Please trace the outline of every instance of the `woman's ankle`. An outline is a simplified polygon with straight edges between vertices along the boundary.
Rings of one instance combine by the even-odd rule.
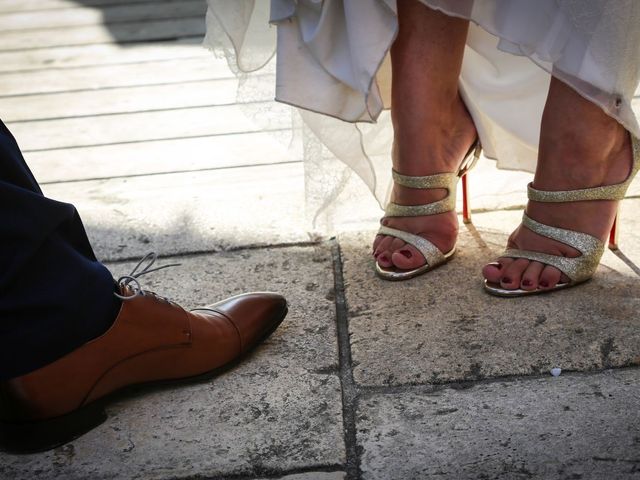
[[[605,113],[601,108],[582,97],[570,87],[553,78],[542,119],[539,148],[538,163],[534,180],[534,187],[545,190],[565,190],[592,187],[622,182],[630,172],[631,144],[628,132],[616,120]]]
[[[441,99],[433,100],[433,105],[420,110],[428,112],[415,119],[400,118],[394,118],[394,130],[393,163],[394,169],[406,175],[425,175],[453,171],[458,167],[465,153],[477,135],[473,121],[461,99],[458,95],[455,99],[445,101]]]
[[[567,190],[593,187],[618,183],[623,181],[628,177],[631,166],[631,145],[629,134],[617,122],[614,128],[586,130],[572,130],[565,133],[561,127],[553,133],[541,136],[538,163],[533,183],[534,187],[543,190]]]

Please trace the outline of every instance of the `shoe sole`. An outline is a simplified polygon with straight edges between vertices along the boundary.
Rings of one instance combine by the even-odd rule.
[[[427,264],[412,270],[389,270],[382,267],[375,261],[375,271],[378,277],[384,280],[391,281],[402,281],[417,277],[435,269],[449,262],[453,257],[456,251],[456,246],[452,250],[445,254],[445,260],[433,266]]]
[[[237,358],[222,366],[202,374],[177,379],[161,380],[129,385],[66,415],[41,421],[20,423],[0,422],[0,450],[7,453],[20,454],[41,453],[59,447],[72,441],[87,433],[107,420],[106,406],[118,397],[130,391],[145,388],[180,385],[200,382],[214,378],[232,369],[245,359],[261,344],[274,333],[288,315],[288,304],[279,319],[256,342]]]
[[[510,298],[545,294],[579,285],[589,280],[588,279],[581,282],[569,282],[558,284],[554,287],[549,289],[544,289],[528,290],[518,289],[510,290],[504,289],[498,285],[488,282],[485,278],[484,283],[484,288],[486,292],[494,296],[505,298]]]

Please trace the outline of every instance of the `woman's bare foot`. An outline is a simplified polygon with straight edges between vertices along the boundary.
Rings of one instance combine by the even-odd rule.
[[[417,0],[398,1],[398,34],[391,49],[392,77],[392,102],[391,115],[394,127],[394,141],[393,164],[396,171],[404,175],[421,176],[447,172],[455,172],[476,136],[475,127],[458,93],[458,84],[468,27],[468,20],[448,16],[427,7]],[[431,216],[386,218],[381,221],[387,226],[422,236],[432,242],[443,252],[449,252],[455,243],[458,227],[455,211]],[[374,242],[373,253],[382,268],[413,269],[426,263],[424,257],[416,249],[393,237],[378,235]],[[447,190],[420,190],[394,185],[392,201],[402,205],[417,205],[431,203],[445,197]]]
[[[553,78],[543,118],[538,163],[533,185],[536,189],[553,191],[578,189],[620,183],[628,177],[632,163],[632,148],[628,132],[615,120],[606,114],[598,107],[580,96],[572,89],[558,80]],[[600,200],[563,203],[544,203],[529,201],[526,211],[528,216],[544,224],[586,233],[605,241],[612,226],[617,208],[617,202]],[[533,261],[501,257],[483,268],[483,275],[490,283],[499,284],[503,289],[544,290],[554,288],[557,283],[569,281],[557,268]],[[578,257],[580,252],[562,243],[539,235],[520,225],[509,238],[508,247],[568,257]]]
[[[429,138],[429,146],[419,157],[404,155],[398,142],[394,147],[393,164],[396,171],[404,175],[423,176],[457,171],[465,156],[477,136],[473,122],[461,99],[457,97],[448,108],[444,107],[433,108],[433,112],[438,112],[437,118],[426,124],[424,137]],[[431,242],[442,252],[449,252],[455,245],[458,232],[458,222],[456,212],[451,211],[435,215],[412,217],[386,217],[381,220],[382,225],[422,236]],[[426,263],[423,255],[414,247],[395,237],[377,235],[373,245],[373,254],[380,266],[384,268],[394,267],[403,270],[418,268]],[[428,204],[444,198],[447,194],[446,189],[419,190],[394,184],[391,199],[394,203],[405,205],[415,205]]]

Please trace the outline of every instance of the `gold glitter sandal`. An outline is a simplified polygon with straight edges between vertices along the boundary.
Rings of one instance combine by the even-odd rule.
[[[574,258],[559,256],[526,250],[512,249],[507,249],[501,257],[522,258],[543,263],[555,267],[568,277],[570,281],[557,284],[554,288],[530,290],[517,289],[511,290],[501,288],[499,284],[492,283],[485,279],[484,287],[487,292],[493,295],[505,297],[516,297],[549,292],[575,286],[590,279],[595,272],[605,249],[605,244],[599,239],[588,234],[542,224],[530,218],[524,213],[522,224],[527,228],[537,234],[560,242],[572,247],[579,251],[581,255]],[[627,190],[633,179],[640,169],[640,140],[631,135],[633,158],[631,173],[624,182],[617,184],[577,190],[563,191],[540,191],[528,184],[528,199],[538,202],[551,202],[555,203],[580,201],[609,200],[619,201],[623,199]],[[617,214],[609,236],[609,248],[617,249]]]
[[[457,172],[443,173],[425,176],[409,176],[400,174],[394,170],[392,173],[394,181],[399,185],[415,189],[447,189],[447,195],[442,199],[432,203],[423,205],[401,205],[391,202],[387,206],[385,210],[385,217],[408,217],[434,215],[454,210],[456,206],[456,189],[458,180],[462,178],[463,202],[463,220],[466,224],[471,222],[471,216],[467,186],[467,174],[475,165],[481,153],[481,146],[479,140],[476,140],[467,153],[460,167]],[[407,270],[382,268],[376,261],[375,266],[378,276],[387,280],[406,280],[427,272],[449,260],[455,252],[455,247],[448,252],[444,253],[428,240],[420,236],[404,231],[382,225],[377,234],[398,238],[413,246],[424,256],[426,263],[415,269]]]

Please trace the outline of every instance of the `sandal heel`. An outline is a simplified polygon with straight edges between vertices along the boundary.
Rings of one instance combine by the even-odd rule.
[[[462,193],[463,219],[463,223],[468,224],[472,223],[471,216],[470,199],[468,189],[468,173],[464,173],[461,178],[462,184]]]
[[[619,210],[616,214],[609,236],[608,247],[611,250],[618,250],[618,230]]]
[[[65,444],[75,439],[104,422],[107,416],[102,404],[98,402],[88,405],[70,414],[40,421],[14,422],[0,421],[0,450],[12,453],[22,454],[43,452]]]
[[[482,148],[479,140],[473,145],[473,154],[467,156],[458,174],[461,180],[462,186],[463,223],[468,224],[472,223],[471,216],[470,200],[468,182],[468,175],[470,171],[476,164],[481,156]]]

